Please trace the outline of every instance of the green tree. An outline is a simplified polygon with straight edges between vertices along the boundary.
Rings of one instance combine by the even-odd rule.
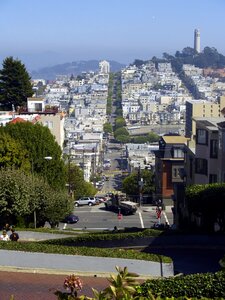
[[[14,139],[20,142],[24,148],[28,151],[28,156],[33,172],[38,174],[42,176],[50,185],[57,189],[65,189],[66,179],[66,173],[64,161],[62,159],[62,152],[60,147],[53,136],[48,128],[40,124],[33,124],[29,122],[25,122],[21,123],[11,124],[10,123],[5,126],[0,128],[0,133],[4,132],[8,134]],[[51,157],[52,159],[48,161],[44,157]]]
[[[119,129],[118,128],[126,126],[126,122],[124,118],[122,117],[117,117],[115,121],[115,129]]]
[[[72,192],[74,196],[74,199],[78,199],[83,196],[93,196],[95,195],[97,191],[95,187],[89,182],[87,182],[84,180],[84,176],[83,172],[77,165],[73,164],[71,164],[70,167],[68,165],[68,183],[70,183],[70,187]]]
[[[144,61],[139,59],[135,59],[133,63],[130,65],[134,65],[138,67],[139,67],[144,64],[146,64],[147,61]]]
[[[68,196],[67,192],[63,191],[56,191],[50,188],[49,190],[48,188],[47,198],[46,196],[45,201],[43,204],[43,208],[39,213],[40,215],[40,212],[43,216],[43,219],[49,222],[51,226],[51,227],[55,227],[65,216],[72,212],[73,208],[73,202],[72,198],[68,197]]]
[[[118,137],[116,136],[122,135],[129,136],[129,134],[128,130],[124,127],[119,127],[119,128],[115,130],[114,135],[116,139]]]
[[[28,73],[24,64],[19,60],[14,60],[13,57],[7,57],[3,62],[3,67],[0,71],[0,101],[4,109],[8,109],[11,110],[13,104],[15,108],[25,106],[27,102],[27,97],[31,97],[33,94],[32,85],[30,79],[31,79]]]
[[[105,133],[112,133],[113,130],[112,127],[111,123],[107,123],[109,122],[105,123],[103,126],[103,129]]]
[[[139,194],[138,180],[138,176],[137,172],[133,172],[122,181],[122,188],[123,192],[124,192],[129,195],[136,196]]]
[[[122,108],[116,108],[116,111],[115,112],[117,116],[122,116],[123,115],[123,111]]]
[[[12,222],[12,225],[16,223],[18,217],[24,217],[31,213],[30,205],[32,190],[32,178],[21,170],[11,169],[5,169],[7,170],[0,169],[0,210],[1,222],[3,221]]]
[[[157,134],[153,132],[149,132],[147,136],[148,140],[149,143],[158,142],[159,140],[159,135],[157,135]]]
[[[143,179],[142,193],[147,195],[151,195],[155,189],[155,187],[153,177],[153,172],[149,170],[141,170],[140,175],[137,171],[132,173],[123,180],[122,185],[123,190],[126,194],[136,196],[134,195],[138,195],[140,191],[139,188],[139,184],[140,178],[144,178]]]
[[[0,170],[0,219],[2,223],[7,222],[13,224],[18,224],[18,222],[23,225],[28,226],[29,224],[34,222],[34,212],[36,213],[37,221],[37,225],[43,226],[46,221],[49,221],[51,225],[55,225],[58,222],[68,213],[72,211],[73,206],[72,199],[69,199],[66,191],[58,191],[52,188],[40,177],[25,173],[20,169],[11,169]]]
[[[22,168],[23,170],[30,171],[31,167],[30,163],[28,159],[28,153],[26,149],[24,149],[20,142],[12,138],[10,135],[3,132],[0,132],[0,168],[5,168],[9,167]]]
[[[130,142],[130,137],[126,135],[117,135],[116,140],[121,143],[125,144]]]

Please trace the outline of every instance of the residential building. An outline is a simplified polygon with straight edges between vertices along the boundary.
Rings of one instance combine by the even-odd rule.
[[[200,215],[195,215],[189,211],[189,206],[185,197],[185,187],[195,184],[225,183],[225,123],[224,118],[195,118],[196,128],[196,141],[194,146],[192,149],[193,143],[188,144],[184,149],[185,157],[184,155],[185,169],[182,175],[184,182],[175,191],[175,222],[178,227],[185,225],[201,227],[203,223]]]
[[[108,62],[105,60],[101,61],[99,63],[99,71],[100,75],[101,73],[105,74],[109,74],[110,72],[110,66],[109,62]]]
[[[48,127],[52,134],[54,135],[57,142],[60,146],[62,150],[65,137],[64,129],[65,115],[65,114],[61,112],[62,113],[57,113],[53,114],[49,113],[43,114],[40,115],[40,118],[38,122]]]
[[[225,106],[225,96],[221,96],[219,99],[218,103],[215,103],[204,100],[190,100],[186,102],[186,124],[185,133],[186,137],[191,138],[195,137],[196,133],[196,127],[195,122],[192,118],[199,117],[208,117],[206,118],[217,117],[215,118],[222,116],[221,111]]]
[[[155,174],[156,194],[156,198],[162,200],[164,204],[168,204],[172,205],[173,203],[172,199],[174,194],[174,186],[183,182],[184,180],[182,176],[184,168],[184,148],[187,144],[188,138],[181,136],[169,135],[165,135],[160,138],[159,143],[159,150],[155,152]]]

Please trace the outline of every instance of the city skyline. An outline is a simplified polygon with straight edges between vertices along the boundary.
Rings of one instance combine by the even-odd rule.
[[[6,56],[12,56],[21,60],[31,70],[38,69],[42,67],[74,61],[95,59],[100,60],[114,60],[127,65],[137,59],[150,59],[154,56],[161,57],[164,52],[174,55],[177,50],[181,51],[188,46],[194,48],[193,34],[195,29],[199,29],[201,33],[201,51],[207,46],[216,48],[221,54],[225,54],[225,46],[222,41],[223,15],[225,4],[223,0],[213,1],[207,0],[189,1],[186,7],[182,1],[174,0],[169,1],[129,0],[106,2],[102,0],[95,0],[75,1],[45,0],[42,5],[36,1],[24,0],[0,0],[0,23],[1,27],[0,40],[1,44],[0,53],[0,63]]]

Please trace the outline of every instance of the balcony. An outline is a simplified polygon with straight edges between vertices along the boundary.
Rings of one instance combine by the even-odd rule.
[[[38,110],[40,109],[35,109],[24,107],[19,108],[18,113],[21,114],[57,114],[59,112],[59,108],[56,106],[45,106],[45,108],[41,110],[42,109]]]

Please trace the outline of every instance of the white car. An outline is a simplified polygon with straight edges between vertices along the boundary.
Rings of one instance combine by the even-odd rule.
[[[79,199],[74,202],[74,206],[76,207],[80,206],[85,205],[91,206],[99,204],[99,201],[94,197],[83,197]]]

